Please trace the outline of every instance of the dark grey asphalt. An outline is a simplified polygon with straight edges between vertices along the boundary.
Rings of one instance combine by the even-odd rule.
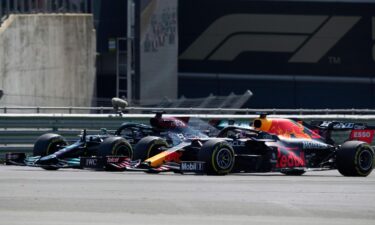
[[[170,173],[155,175],[140,173],[118,172],[100,172],[68,169],[56,171],[46,171],[39,168],[0,166],[0,224],[8,225],[17,224],[54,225],[67,224],[71,225],[126,224],[216,224],[286,224],[290,225],[299,224],[351,224],[375,224],[375,173],[365,178],[342,177],[337,171],[310,172],[300,177],[289,177],[277,173],[267,174],[241,174],[225,176],[210,176],[182,175]]]

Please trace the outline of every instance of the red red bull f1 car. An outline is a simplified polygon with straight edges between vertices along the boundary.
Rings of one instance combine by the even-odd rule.
[[[366,176],[370,174],[374,165],[374,150],[368,143],[374,134],[374,128],[358,123],[334,122],[321,121],[309,124],[297,120],[278,118],[268,118],[265,114],[253,121],[252,127],[226,126],[215,138],[188,138],[177,145],[171,147],[163,138],[151,136],[142,139],[134,146],[132,159],[125,157],[107,157],[102,161],[102,165],[109,165],[120,170],[132,170],[158,173],[164,171],[205,173],[215,175],[224,175],[229,173],[250,172],[279,172],[289,175],[301,175],[307,171],[337,169],[343,176]],[[350,139],[341,144],[336,144],[331,138],[331,132],[338,130],[351,130]],[[82,167],[90,167],[90,161],[94,168],[93,158],[81,158]]]

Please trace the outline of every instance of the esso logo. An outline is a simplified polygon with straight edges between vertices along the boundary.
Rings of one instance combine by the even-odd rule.
[[[369,138],[371,137],[371,133],[369,132],[361,131],[363,132],[357,132],[353,133],[353,137],[356,138]]]

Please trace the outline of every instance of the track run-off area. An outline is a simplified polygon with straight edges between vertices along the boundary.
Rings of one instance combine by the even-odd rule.
[[[375,172],[366,177],[343,177],[336,171],[308,172],[302,176],[286,176],[278,173],[234,174],[224,176],[184,175],[171,173],[157,174],[148,174],[141,172],[114,172],[68,169],[61,169],[57,171],[47,171],[40,168],[28,167],[6,166],[0,165],[0,224],[9,225],[55,225],[66,224],[73,225],[88,224],[92,225],[103,224],[148,224],[258,224],[330,224],[375,224]]]

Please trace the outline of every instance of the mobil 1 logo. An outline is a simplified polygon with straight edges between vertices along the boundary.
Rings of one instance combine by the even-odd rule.
[[[180,167],[180,169],[182,173],[187,172],[203,173],[205,171],[204,162],[198,161],[182,161]]]

